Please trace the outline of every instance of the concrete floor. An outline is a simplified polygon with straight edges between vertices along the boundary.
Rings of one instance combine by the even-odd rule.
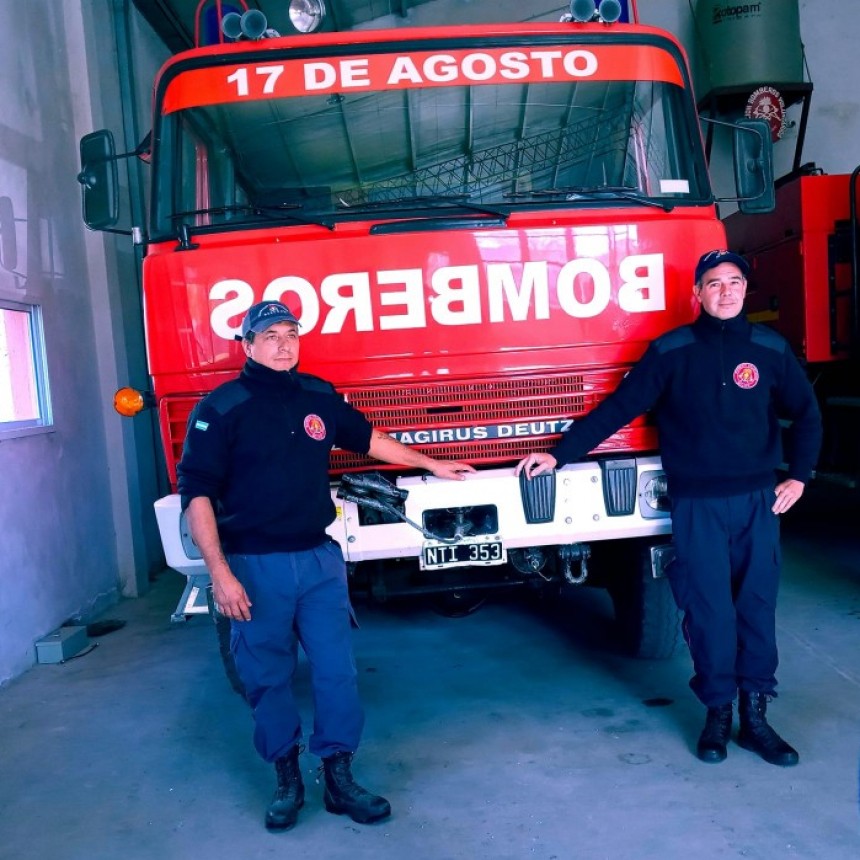
[[[692,755],[704,713],[687,688],[690,667],[688,655],[657,663],[628,660],[613,647],[610,606],[602,591],[580,590],[549,610],[505,598],[464,619],[443,618],[419,606],[361,607],[355,646],[368,718],[364,742],[353,768],[360,782],[390,798],[395,814],[378,825],[360,826],[324,811],[313,756],[301,756],[309,795],[295,831],[270,835],[261,825],[274,777],[250,747],[251,716],[222,673],[210,619],[200,616],[178,625],[168,621],[185,581],[165,571],[145,599],[123,602],[106,616],[128,621],[123,629],[99,638],[95,650],[61,665],[39,665],[0,691],[0,859],[144,860],[182,858],[391,858],[417,860],[468,858],[762,858],[859,858],[858,757],[860,750],[860,547],[855,516],[840,516],[810,492],[803,512],[790,515],[785,528],[785,576],[779,616],[781,697],[770,706],[772,722],[801,752],[800,766],[782,771],[732,744],[727,762],[706,766]],[[305,663],[299,685],[307,716],[311,717]]]

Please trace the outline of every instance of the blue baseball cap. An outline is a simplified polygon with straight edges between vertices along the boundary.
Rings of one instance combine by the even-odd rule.
[[[694,282],[699,285],[704,274],[709,270],[723,263],[731,263],[739,268],[745,278],[748,274],[750,269],[749,264],[745,258],[739,255],[723,249],[718,249],[707,252],[701,256],[696,266]]]
[[[299,325],[298,320],[285,304],[275,301],[265,301],[253,305],[248,311],[242,322],[241,337],[246,338],[250,332],[261,333],[274,324],[284,322]]]

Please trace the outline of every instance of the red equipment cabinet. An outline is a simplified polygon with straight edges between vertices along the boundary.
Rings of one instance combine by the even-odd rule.
[[[725,218],[729,247],[747,257],[751,264],[746,308],[751,319],[771,324],[787,338],[798,355],[811,364],[844,360],[848,356],[852,313],[850,261],[844,251],[844,241],[837,237],[839,223],[849,220],[849,175],[799,174],[777,185],[777,207],[771,214],[752,216],[737,213]]]
[[[773,213],[753,219],[738,213],[725,219],[730,246],[747,257],[752,265],[747,306],[751,319],[771,324],[787,338],[798,356],[805,362],[818,396],[824,423],[824,443],[817,473],[818,479],[852,487],[860,486],[860,339],[858,335],[858,268],[857,179],[860,168],[851,174],[826,175],[810,163],[779,182],[776,194],[777,206]]]

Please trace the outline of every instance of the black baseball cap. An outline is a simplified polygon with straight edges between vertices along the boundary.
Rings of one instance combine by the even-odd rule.
[[[277,301],[265,301],[253,305],[248,311],[242,322],[241,337],[246,338],[250,332],[260,333],[277,323],[285,322],[299,325],[298,320],[286,305]]]
[[[731,263],[737,266],[745,278],[748,274],[750,269],[749,264],[745,258],[739,255],[724,249],[718,249],[707,252],[701,256],[696,266],[694,282],[699,285],[704,274],[709,270],[723,263]]]

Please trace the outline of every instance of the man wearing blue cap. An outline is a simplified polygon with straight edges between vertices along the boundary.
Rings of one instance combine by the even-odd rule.
[[[767,724],[767,700],[775,695],[777,659],[775,612],[780,568],[779,515],[790,509],[800,497],[817,461],[822,437],[821,417],[813,390],[786,341],[769,327],[750,323],[742,313],[749,267],[745,258],[723,249],[705,253],[696,264],[694,292],[701,311],[696,321],[658,337],[613,393],[568,431],[549,453],[533,453],[521,460],[516,470],[530,478],[585,456],[603,440],[649,409],[654,411],[671,504],[676,561],[667,571],[677,604],[684,614],[684,632],[693,658],[694,674],[689,685],[708,710],[696,755],[707,763],[726,759],[735,696],[739,696],[740,744],[774,765],[789,766],[798,763],[798,753]],[[783,452],[780,418],[792,421]],[[788,464],[785,479],[776,477],[784,461]]]
[[[223,384],[199,402],[190,416],[183,455],[178,467],[178,487],[193,537],[210,572],[216,607],[231,620],[231,652],[255,719],[254,745],[260,755],[275,766],[278,787],[264,819],[268,830],[287,830],[295,824],[305,796],[299,763],[301,724],[292,689],[299,643],[309,658],[314,702],[314,727],[308,749],[323,760],[325,809],[366,824],[389,816],[389,802],[363,789],[351,776],[351,761],[360,739],[364,722],[350,637],[352,613],[342,550],[325,532],[337,514],[329,491],[329,452],[334,446],[429,472],[440,478],[461,479],[474,468],[461,462],[435,460],[373,428],[364,416],[345,402],[326,381],[297,371],[299,356],[299,321],[283,303],[267,300],[252,306],[243,320],[241,339],[247,360],[238,378]]]

